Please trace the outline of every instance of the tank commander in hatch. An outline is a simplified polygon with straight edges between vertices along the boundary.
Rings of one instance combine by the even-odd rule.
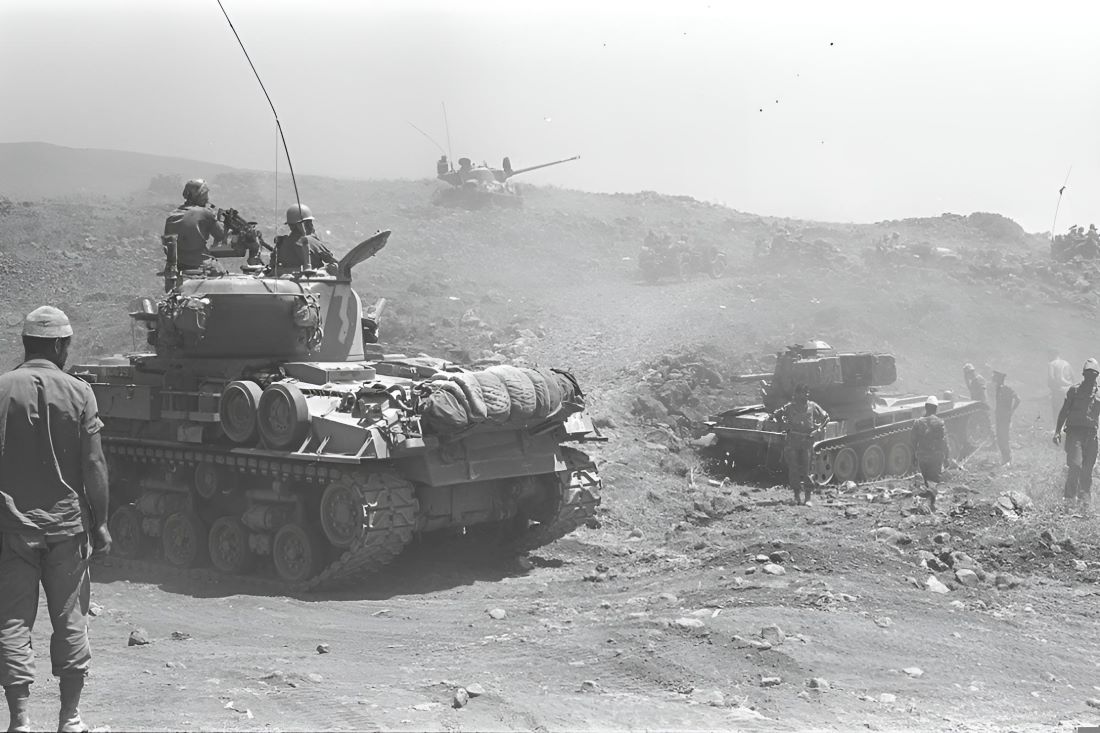
[[[314,232],[314,218],[310,209],[304,205],[295,204],[288,208],[286,214],[286,222],[290,230],[290,234],[275,237],[273,259],[276,263],[279,271],[287,271],[305,267],[311,269],[325,267],[331,270],[336,267],[337,259]]]
[[[166,241],[165,250],[167,260],[166,277],[169,270],[182,271],[200,269],[210,259],[207,244],[212,237],[215,242],[225,241],[226,233],[218,219],[216,209],[209,205],[209,188],[203,179],[192,179],[186,183],[182,193],[184,200],[182,204],[169,214],[165,221],[164,236],[175,235],[175,250]]]

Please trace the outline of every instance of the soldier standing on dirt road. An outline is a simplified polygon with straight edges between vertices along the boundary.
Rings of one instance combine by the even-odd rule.
[[[925,415],[915,421],[912,430],[914,442],[914,450],[919,470],[923,480],[925,489],[931,489],[928,495],[931,511],[935,512],[936,491],[929,488],[929,481],[938,484],[942,481],[942,472],[950,457],[946,436],[946,426],[942,418],[937,415],[938,407],[938,399],[934,396],[929,396],[925,403]]]
[[[1097,457],[1098,440],[1097,433],[1100,422],[1100,389],[1097,384],[1097,378],[1100,373],[1100,363],[1090,357],[1085,363],[1082,370],[1083,382],[1069,388],[1057,419],[1053,440],[1056,446],[1061,442],[1063,427],[1065,428],[1065,441],[1066,461],[1068,469],[1063,498],[1067,507],[1076,502],[1087,511],[1090,501],[1092,473]]]
[[[1070,364],[1059,356],[1059,350],[1051,348],[1048,352],[1050,359],[1047,369],[1047,383],[1051,393],[1052,417],[1056,422],[1065,398],[1067,391],[1073,384],[1073,376]]]
[[[784,458],[788,466],[789,485],[793,492],[795,504],[804,504],[809,506],[814,484],[810,477],[814,434],[828,423],[829,415],[816,403],[809,400],[809,388],[805,385],[797,385],[792,400],[780,408],[773,414],[773,418],[780,422],[786,430],[786,441],[784,449]],[[805,498],[801,497],[805,486]]]
[[[1004,383],[1007,374],[995,370],[993,374],[994,386],[994,405],[997,443],[1002,457],[1002,464],[1009,467],[1011,463],[1010,429],[1012,416],[1020,404],[1020,400],[1015,391]]]
[[[39,583],[44,589],[53,629],[50,646],[53,675],[60,679],[59,731],[88,731],[79,714],[79,703],[91,657],[87,627],[90,593],[89,561],[91,553],[108,552],[112,541],[107,528],[108,498],[107,469],[98,434],[102,427],[92,387],[63,371],[73,331],[64,312],[44,305],[26,316],[23,327],[24,363],[0,377],[0,682],[4,688],[10,715],[10,730],[30,730],[29,709],[30,684],[36,680],[31,635],[39,603]]]

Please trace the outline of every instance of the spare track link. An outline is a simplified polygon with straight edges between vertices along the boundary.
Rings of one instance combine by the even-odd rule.
[[[533,526],[511,543],[510,549],[518,553],[527,552],[550,543],[570,533],[594,517],[601,500],[599,493],[602,485],[595,463],[584,453],[576,449],[562,446],[562,453],[568,469],[558,474],[562,494],[558,512],[552,520]]]
[[[368,472],[361,467],[337,466],[253,456],[245,456],[193,447],[184,448],[108,443],[105,447],[106,453],[134,462],[167,466],[183,465],[192,466],[200,460],[207,460],[240,471],[282,480],[305,481],[318,484],[318,491],[344,475],[351,476],[365,510],[364,529],[348,548],[312,578],[297,584],[289,584],[277,578],[257,575],[229,575],[210,568],[176,568],[166,563],[143,560],[129,560],[113,556],[102,561],[109,566],[147,571],[162,579],[166,574],[199,582],[221,582],[231,579],[259,589],[281,593],[329,590],[349,586],[377,571],[397,557],[414,536],[418,506],[413,485],[390,470]],[[374,481],[366,481],[368,476],[376,477]]]

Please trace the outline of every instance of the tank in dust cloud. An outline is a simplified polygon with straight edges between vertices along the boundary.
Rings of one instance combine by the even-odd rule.
[[[914,420],[924,414],[925,395],[881,393],[877,388],[895,383],[897,376],[893,355],[864,353],[839,353],[823,341],[812,341],[803,346],[793,346],[778,355],[774,374],[742,375],[741,381],[763,381],[763,403],[739,407],[721,413],[706,423],[710,432],[698,441],[702,454],[731,467],[782,469],[785,435],[771,414],[790,399],[798,383],[810,387],[810,398],[827,410],[831,419],[814,442],[812,478],[820,485],[850,481],[873,481],[886,476],[903,476],[915,470],[911,431]],[[951,456],[957,458],[989,438],[988,406],[982,402],[956,399],[951,393],[944,393],[937,414],[945,420]]]
[[[105,426],[102,435],[111,473],[113,554],[126,566],[157,562],[186,570],[212,564],[217,571],[293,592],[353,585],[392,560],[419,533],[483,527],[502,538],[512,552],[548,543],[591,519],[599,502],[600,480],[594,463],[571,443],[600,439],[585,413],[583,392],[567,371],[499,366],[476,372],[439,359],[388,354],[373,343],[377,316],[365,318],[361,299],[351,286],[351,269],[386,245],[388,230],[358,245],[341,259],[334,272],[303,269],[276,277],[246,266],[243,273],[187,276],[159,302],[147,298],[131,317],[146,330],[153,351],[87,361],[72,370],[93,386]]]
[[[513,176],[532,171],[577,160],[578,156],[513,170],[509,157],[504,157],[501,169],[490,168],[486,165],[473,166],[469,158],[459,158],[459,169],[454,169],[444,154],[437,163],[437,178],[448,183],[451,187],[438,190],[432,198],[435,205],[472,209],[480,209],[494,206],[516,208],[523,207],[523,198],[509,181]]]

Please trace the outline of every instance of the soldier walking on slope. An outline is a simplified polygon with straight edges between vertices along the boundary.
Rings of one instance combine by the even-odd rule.
[[[935,513],[936,488],[928,486],[930,481],[938,485],[942,480],[942,471],[950,458],[946,435],[945,421],[936,414],[938,410],[938,399],[934,396],[928,396],[925,405],[925,415],[915,421],[912,430],[916,459],[932,512]]]
[[[1096,359],[1088,358],[1082,369],[1083,382],[1069,388],[1057,419],[1053,440],[1057,446],[1061,441],[1064,426],[1067,473],[1063,499],[1068,508],[1076,501],[1083,509],[1088,510],[1090,500],[1092,473],[1097,457],[1098,440],[1097,433],[1100,422],[1100,389],[1096,383],[1100,368]]]
[[[1012,415],[1020,404],[1020,400],[1015,391],[1004,383],[1007,374],[995,370],[993,374],[994,386],[994,405],[997,443],[1002,457],[1002,465],[1011,466],[1011,459],[1010,432]]]
[[[797,385],[792,400],[777,410],[772,416],[786,429],[786,442],[783,455],[788,468],[789,485],[793,492],[795,504],[804,504],[809,506],[814,484],[810,477],[814,434],[828,423],[829,415],[816,403],[809,400],[809,388],[805,385]],[[803,499],[803,486],[805,494]]]

